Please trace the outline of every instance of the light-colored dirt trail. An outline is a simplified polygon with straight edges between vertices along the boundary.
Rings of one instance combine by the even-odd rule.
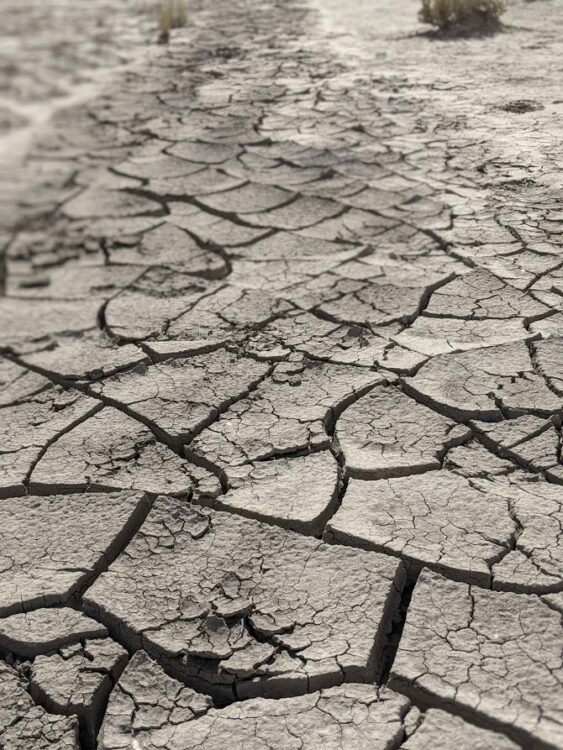
[[[18,43],[21,67],[1,78],[7,109],[4,153],[12,159],[0,178],[3,201],[0,326],[0,747],[160,750],[230,747],[256,750],[465,749],[563,749],[561,630],[563,583],[562,523],[563,283],[560,128],[563,7],[555,0],[513,0],[495,36],[440,39],[416,23],[416,0],[378,1],[189,2],[187,26],[173,32],[168,45],[156,45],[156,24],[143,5],[119,10],[109,27],[106,5],[72,10],[61,42],[36,29],[57,15],[35,9],[36,34],[24,38],[14,7],[0,51]],[[17,118],[44,107],[31,124]]]

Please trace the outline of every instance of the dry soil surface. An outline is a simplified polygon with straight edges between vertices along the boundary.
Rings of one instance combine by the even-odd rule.
[[[12,750],[54,748],[114,750],[359,750],[553,750],[563,748],[562,631],[563,415],[562,5],[559,0],[511,1],[500,32],[471,38],[442,38],[416,22],[417,0],[213,0],[189,0],[187,24],[159,46],[153,7],[107,0],[97,3],[4,3],[0,45],[0,198],[0,747]]]

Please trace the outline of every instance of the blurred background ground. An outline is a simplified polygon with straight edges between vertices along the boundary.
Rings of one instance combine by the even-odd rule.
[[[156,26],[157,13],[154,0],[128,0],[124,3],[113,0],[97,0],[90,2],[83,0],[3,0],[1,5],[2,15],[0,26],[0,164],[14,165],[21,159],[31,138],[57,109],[92,97],[107,80],[107,76],[131,62],[146,46]]]

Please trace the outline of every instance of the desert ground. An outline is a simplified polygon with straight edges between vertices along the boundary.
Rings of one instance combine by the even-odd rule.
[[[562,454],[563,378],[563,4],[558,0],[510,0],[500,28],[477,34],[441,34],[418,21],[419,0],[188,0],[184,25],[163,38],[155,5],[147,0],[39,3],[4,0],[0,47],[0,746],[5,750],[557,750],[563,749],[563,465]]]

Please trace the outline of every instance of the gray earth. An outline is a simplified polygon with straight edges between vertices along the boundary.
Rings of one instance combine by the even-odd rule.
[[[417,21],[418,0],[262,0],[188,0],[185,25],[160,41],[154,2],[47,3],[6,0],[0,41],[0,748],[100,750],[364,750],[563,750],[563,458],[563,248],[561,98],[563,5],[557,0],[509,0],[501,29],[471,36],[440,35]]]

